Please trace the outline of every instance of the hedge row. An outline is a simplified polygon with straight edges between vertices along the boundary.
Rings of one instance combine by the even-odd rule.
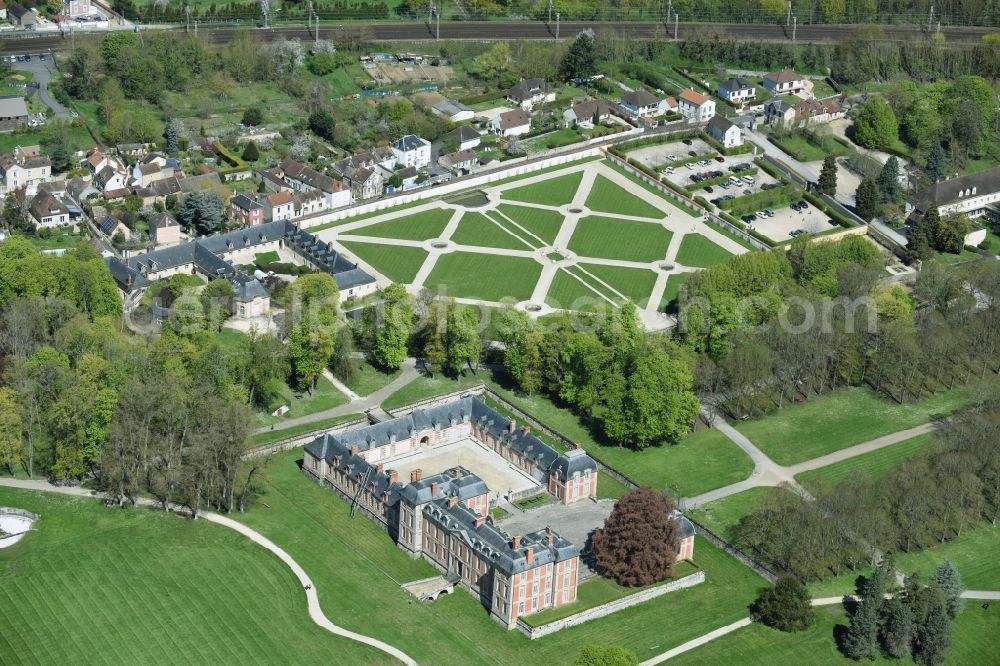
[[[721,208],[731,211],[733,215],[740,216],[766,208],[779,208],[789,204],[802,197],[802,190],[794,185],[788,184],[778,188],[762,191],[749,195],[722,202]]]
[[[753,148],[753,144],[748,142],[738,146],[728,148],[724,147],[722,143],[718,141],[705,132],[701,132],[700,137],[723,155],[729,156],[745,154],[751,152]]]
[[[730,177],[737,174],[725,174],[722,176],[686,186],[685,189],[690,192],[696,191],[705,187],[724,183],[729,181]],[[740,172],[739,176],[751,176],[756,175],[759,171],[755,168],[746,171]]]
[[[702,214],[686,202],[691,201],[687,192],[672,183],[668,180],[661,178],[656,172],[632,159],[624,159],[627,164],[640,171],[648,177],[670,190],[680,197],[682,202],[671,202],[695,217]],[[707,209],[707,203],[703,203],[703,204]]]
[[[688,138],[698,138],[699,132],[692,130],[677,132],[667,132],[657,135],[625,142],[617,145],[609,149],[609,152],[626,160],[626,153],[636,149],[648,146],[674,142]]]
[[[852,228],[859,225],[857,223],[844,215],[828,204],[819,197],[811,193],[807,192],[803,194],[803,198],[815,207],[823,212],[836,222],[839,226],[847,228]]]

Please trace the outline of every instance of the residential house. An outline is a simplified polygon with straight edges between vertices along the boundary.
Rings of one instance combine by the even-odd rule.
[[[115,145],[115,150],[118,155],[124,157],[129,157],[139,159],[146,153],[147,148],[147,144],[141,143],[124,143]]]
[[[34,11],[12,1],[8,6],[7,13],[12,22],[17,26],[27,30],[35,30],[39,22],[38,16]]]
[[[429,165],[431,160],[431,143],[424,139],[415,135],[406,135],[391,144],[391,149],[396,156],[399,164],[409,167],[420,169]]]
[[[90,16],[92,12],[91,5],[91,0],[64,0],[62,14],[67,17],[74,18],[82,16]]]
[[[174,170],[173,166],[167,164],[165,158],[161,162],[155,159],[148,162],[144,160],[133,166],[132,173],[132,184],[141,187],[148,187],[155,181],[169,178],[174,175]]]
[[[117,166],[110,157],[105,154],[102,149],[98,147],[94,147],[88,151],[86,160],[87,166],[91,174],[94,175],[100,171],[106,166],[112,165]]]
[[[293,195],[286,191],[272,193],[262,198],[265,211],[265,221],[286,220],[291,220],[295,215]]]
[[[809,99],[794,103],[794,120],[801,124],[805,124],[829,122],[844,117],[846,112],[839,98],[832,97],[821,100]]]
[[[321,191],[327,200],[326,207],[331,209],[349,205],[351,201],[351,190],[349,186],[294,160],[285,159],[280,162],[278,169],[282,179],[291,186],[294,191],[303,192]]]
[[[14,190],[24,187],[30,196],[37,187],[51,178],[51,162],[49,157],[40,154],[40,147],[36,145],[22,147],[17,145],[12,153],[0,157],[0,194],[6,194]]]
[[[42,190],[48,192],[54,196],[61,199],[67,195],[67,184],[65,180],[49,180],[51,181],[43,182],[38,184],[38,190]]]
[[[101,222],[99,226],[100,231],[108,238],[113,239],[119,232],[127,241],[131,236],[131,230],[121,221],[107,215]]]
[[[924,215],[935,204],[941,216],[959,213],[971,219],[985,217],[991,222],[1000,221],[1000,166],[971,174],[937,182],[914,195],[907,204],[912,211],[907,223],[912,224]],[[987,229],[977,228],[966,235],[964,245],[977,245],[987,237]]]
[[[298,192],[293,195],[292,205],[294,218],[299,218],[320,213],[329,209],[329,202],[322,192],[316,191],[310,191],[308,192]]]
[[[716,113],[715,101],[689,88],[681,92],[678,98],[678,105],[680,113],[691,121],[700,122],[708,122]]]
[[[453,122],[461,122],[473,119],[474,113],[470,108],[456,101],[445,99],[431,107],[432,112]]]
[[[156,246],[166,246],[176,244],[180,242],[180,237],[181,227],[179,223],[170,213],[165,212],[158,215],[152,219],[149,225],[149,234],[152,241]]]
[[[460,151],[474,148],[479,146],[481,142],[481,136],[477,131],[467,125],[463,125],[445,135],[442,140],[443,145],[449,145],[453,144],[456,146],[455,150]]]
[[[724,116],[715,115],[709,122],[707,129],[710,136],[720,142],[726,148],[731,148],[743,145],[743,137],[740,128]]]
[[[500,114],[490,122],[490,129],[499,136],[504,137],[512,137],[521,136],[529,133],[531,129],[531,120],[529,115],[522,109],[508,111]]]
[[[4,0],[0,0],[0,19],[7,20],[8,17],[7,12],[7,8],[6,4]]]
[[[762,82],[764,88],[769,92],[776,95],[789,94],[797,94],[806,90],[807,87],[805,78],[793,71],[785,69],[780,71],[769,73],[764,76]]]
[[[623,94],[619,100],[619,105],[623,112],[630,117],[637,120],[641,118],[651,118],[659,116],[676,109],[676,104],[672,98],[658,98],[642,88]]]
[[[69,211],[61,201],[47,192],[42,191],[35,195],[29,206],[29,212],[36,221],[38,227],[53,227],[69,225]]]
[[[518,105],[525,111],[529,111],[536,105],[555,101],[555,92],[544,79],[535,78],[533,79],[523,79],[508,90],[506,100]]]
[[[735,77],[731,77],[719,83],[717,91],[718,96],[738,106],[750,101],[756,97],[756,88],[754,84],[744,79]]]
[[[593,99],[570,106],[563,114],[563,118],[567,127],[577,126],[585,129],[589,129],[595,127],[595,119],[598,124],[608,119],[611,114],[611,109],[605,100],[601,99]]]
[[[18,96],[4,96],[0,98],[0,128],[3,131],[11,131],[16,128],[20,124],[27,123],[29,119],[29,115],[24,97]]]
[[[91,185],[90,181],[78,176],[72,179],[67,183],[66,188],[67,192],[73,199],[82,204],[89,198],[93,196],[98,196],[99,192]]]
[[[780,125],[791,126],[795,118],[795,111],[794,106],[788,102],[776,98],[772,98],[765,103],[765,121],[768,125],[775,126]]]
[[[239,194],[231,198],[230,202],[229,215],[235,226],[246,227],[251,227],[261,225],[264,221],[264,217],[265,207],[253,198],[245,194]]]
[[[368,199],[383,195],[385,181],[392,175],[396,162],[396,157],[393,152],[390,160],[382,154],[373,152],[359,153],[335,162],[333,168],[348,184],[353,198],[357,200]]]
[[[470,149],[465,149],[448,154],[440,157],[438,161],[439,165],[446,169],[453,171],[468,172],[475,166],[476,160],[476,156],[474,151]]]
[[[386,190],[390,193],[397,191],[395,190],[408,191],[425,185],[427,181],[418,182],[420,175],[416,168],[411,166],[398,169],[387,182]],[[392,184],[397,181],[400,182],[398,186]]]
[[[94,185],[108,197],[115,196],[120,189],[124,191],[127,196],[128,179],[126,173],[117,169],[109,163],[94,175],[93,181]]]

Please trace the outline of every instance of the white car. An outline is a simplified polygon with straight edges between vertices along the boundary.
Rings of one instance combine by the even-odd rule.
[[[753,177],[749,176],[745,176],[741,178],[746,184],[753,185],[755,181]]]
[[[694,169],[694,165],[691,163],[686,163],[684,166],[690,170],[692,170]]]
[[[674,162],[672,161],[676,161],[679,159],[678,156],[674,155],[669,155],[665,158],[669,161]]]

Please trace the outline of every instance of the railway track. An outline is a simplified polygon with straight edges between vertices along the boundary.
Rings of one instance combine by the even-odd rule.
[[[441,40],[546,40],[555,38],[555,26],[540,22],[445,22],[440,25]],[[342,26],[324,25],[319,27],[320,37],[335,38],[342,30],[363,27],[374,42],[435,40],[436,31],[424,23],[347,23]],[[721,36],[745,40],[782,42],[791,40],[791,29],[782,25],[683,23],[678,25],[678,37],[683,38],[697,32],[712,32]],[[574,21],[560,23],[559,38],[571,38],[584,29],[612,29],[639,39],[651,38],[656,33],[672,36],[672,27],[654,23],[626,22],[591,22]],[[68,48],[69,36],[39,34],[30,36],[0,36],[0,54],[33,53]],[[858,25],[831,25],[816,24],[798,26],[795,41],[825,43],[838,41],[854,33]],[[281,26],[267,29],[250,28],[260,40],[269,41],[281,38],[295,38],[306,40],[315,38],[315,30],[302,26]],[[985,27],[941,27],[946,44],[977,42],[984,35],[998,30]],[[909,41],[927,38],[927,32],[919,26],[882,25],[887,40]],[[246,27],[219,27],[201,26],[198,31],[214,44],[223,44],[231,40],[235,34]]]

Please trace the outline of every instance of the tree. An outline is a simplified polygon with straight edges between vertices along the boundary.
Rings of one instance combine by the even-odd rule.
[[[928,259],[933,253],[938,244],[938,235],[940,218],[936,201],[930,204],[926,213],[917,220],[909,235],[907,249],[912,258],[919,260]]]
[[[167,124],[164,133],[164,137],[166,142],[165,147],[166,152],[172,156],[176,156],[179,151],[179,144],[182,127],[179,120],[175,119],[170,119]]]
[[[880,610],[884,602],[884,595],[888,579],[892,577],[893,567],[890,559],[882,563],[862,584],[861,598],[850,621],[842,646],[845,655],[855,660],[872,659],[878,654],[878,622]]]
[[[308,65],[309,70],[318,76],[325,76],[335,71],[339,65],[335,54],[328,52],[321,52],[313,55],[309,58]]]
[[[588,77],[596,73],[596,54],[594,40],[588,32],[582,32],[573,42],[563,57],[560,66],[560,74],[564,81],[568,81],[572,79]]]
[[[918,628],[914,649],[914,659],[925,666],[937,666],[943,663],[950,647],[951,633],[951,624],[947,609],[947,602],[942,599],[932,604],[926,619]]]
[[[447,306],[445,345],[447,357],[447,364],[450,370],[457,375],[462,373],[466,366],[474,372],[482,353],[482,344],[478,328],[480,323],[477,310],[472,307],[463,306],[451,301]]]
[[[817,192],[831,196],[836,193],[837,179],[837,172],[836,157],[832,155],[828,155],[824,159],[822,167],[817,184]]]
[[[672,566],[676,560],[679,549],[680,535],[680,525],[671,515],[676,505],[670,496],[646,487],[631,491],[618,501],[603,526],[594,532],[591,546],[597,565],[623,586],[642,586],[663,580],[673,575]]]
[[[336,122],[332,115],[324,109],[317,109],[310,114],[308,118],[308,127],[319,137],[329,140],[333,138]]]
[[[897,597],[887,601],[884,606],[882,632],[882,644],[887,654],[896,659],[904,659],[910,655],[912,647],[914,629],[912,613],[908,605]]]
[[[393,283],[384,289],[383,294],[384,300],[381,325],[375,332],[372,353],[375,362],[381,367],[388,370],[396,370],[401,366],[407,355],[407,348],[414,315],[412,300],[402,285]]]
[[[244,126],[251,127],[259,126],[263,124],[264,118],[263,110],[259,107],[253,106],[244,110],[241,121]]]
[[[876,182],[878,189],[885,200],[894,203],[898,201],[901,193],[901,189],[899,181],[900,173],[898,160],[895,156],[891,156],[887,161],[879,173]]]
[[[774,587],[763,588],[751,607],[751,613],[754,619],[782,631],[790,632],[804,630],[813,624],[814,616],[810,597],[804,585],[796,578],[786,576],[778,579]]]
[[[176,211],[176,216],[179,221],[190,229],[206,234],[219,230],[222,226],[225,203],[217,191],[213,190],[193,191],[187,194]]]
[[[249,141],[246,145],[242,154],[243,159],[248,162],[256,162],[260,157],[258,147],[254,141]]]
[[[503,77],[511,61],[511,48],[509,42],[497,42],[489,49],[477,57],[475,68],[480,78],[500,86]]]
[[[965,238],[972,229],[971,222],[963,213],[953,213],[939,219],[937,226],[936,241],[935,245],[936,249],[953,254],[960,254],[964,248]]]
[[[14,474],[15,468],[21,462],[22,444],[22,415],[17,393],[14,389],[0,387],[0,465],[6,466],[10,474]]]
[[[235,291],[231,282],[223,277],[210,282],[199,295],[205,319],[213,330],[221,330],[224,321],[233,315]]]
[[[933,182],[937,182],[946,178],[948,170],[947,156],[943,146],[939,143],[935,143],[931,148],[928,154],[925,166],[925,172],[928,178]]]
[[[934,573],[934,579],[944,595],[949,616],[953,618],[964,608],[965,603],[961,596],[965,589],[962,583],[960,575],[949,560],[943,560]]]
[[[858,215],[868,223],[878,214],[879,204],[879,192],[874,180],[867,178],[862,180],[856,191],[855,200],[855,207]]]
[[[616,646],[609,646],[587,645],[581,650],[580,654],[574,662],[574,666],[636,666],[639,662],[637,655],[627,649]]]
[[[883,150],[891,146],[898,138],[898,123],[894,112],[886,100],[881,97],[874,97],[863,107],[854,124],[855,138],[860,145],[875,150]]]

